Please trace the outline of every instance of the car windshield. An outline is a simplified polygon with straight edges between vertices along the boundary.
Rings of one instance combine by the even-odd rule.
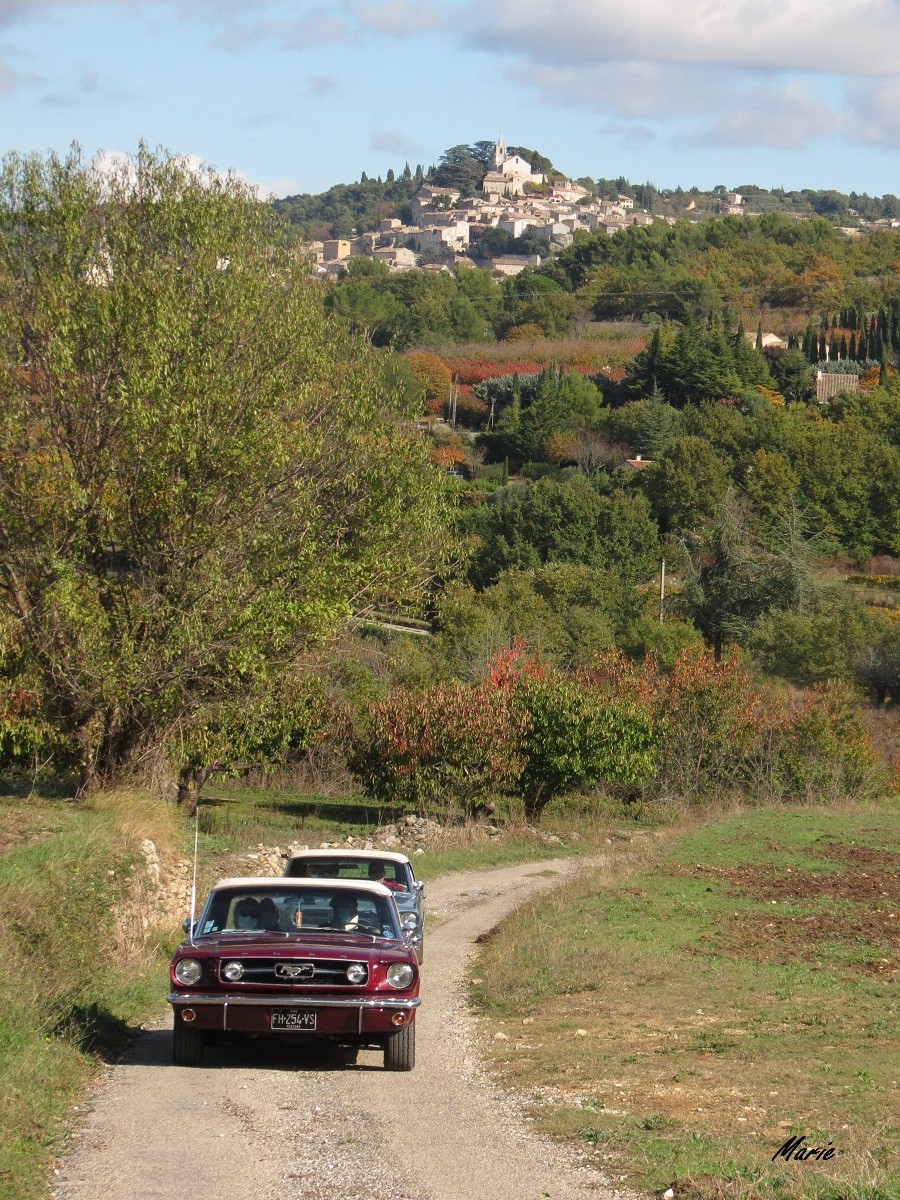
[[[395,938],[401,937],[393,905],[389,899],[365,891],[346,888],[330,890],[256,886],[235,886],[216,889],[209,897],[195,931],[198,936],[249,931],[294,934],[358,933]]]
[[[289,861],[286,875],[293,878],[313,878],[369,881],[382,883],[393,891],[411,891],[410,869],[406,863],[375,858],[353,857],[306,857],[298,856]]]

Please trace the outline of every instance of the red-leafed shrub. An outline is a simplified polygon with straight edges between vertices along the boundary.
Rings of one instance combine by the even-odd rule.
[[[403,805],[424,812],[458,815],[472,810],[481,799],[512,784],[519,770],[512,715],[504,692],[492,686],[452,683],[435,685],[416,693],[402,688],[382,702],[369,706],[361,727],[354,733],[347,764],[371,796],[385,803]]]

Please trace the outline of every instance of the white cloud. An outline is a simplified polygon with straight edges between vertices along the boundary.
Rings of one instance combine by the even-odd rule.
[[[842,115],[833,113],[824,98],[804,81],[789,81],[777,89],[759,88],[742,94],[740,105],[715,117],[704,133],[695,138],[696,143],[731,147],[753,145],[785,150],[796,150],[818,138],[834,138],[840,135],[844,121]]]
[[[401,155],[414,155],[420,152],[421,148],[399,131],[391,130],[374,130],[370,138],[370,147],[373,151],[381,153],[391,153]]]
[[[449,22],[449,14],[437,5],[424,0],[420,3],[410,0],[388,0],[384,3],[359,2],[354,9],[357,20],[367,29],[390,36],[401,37],[430,32],[446,26]]]
[[[30,82],[32,78],[21,73],[16,70],[7,62],[0,60],[0,96],[10,92],[15,88],[26,82]]]
[[[855,142],[893,149],[900,149],[900,78],[880,81],[859,81],[848,88],[848,136]]]
[[[309,92],[314,95],[321,96],[337,90],[338,85],[336,81],[332,76],[326,75],[311,75],[307,82]]]
[[[469,40],[496,51],[520,53],[533,62],[583,64],[630,61],[826,74],[894,75],[898,70],[897,45],[900,40],[900,7],[895,0],[846,0],[836,13],[834,6],[817,0],[679,0],[631,0],[627,5],[606,0],[556,0],[552,7],[543,0],[477,0],[470,9]],[[844,54],[841,38],[850,33],[859,53]]]
[[[331,12],[324,6],[309,9],[299,16],[283,19],[269,19],[250,24],[242,23],[229,24],[217,39],[219,44],[234,50],[239,50],[249,41],[272,41],[285,48],[304,50],[330,42],[348,42],[358,39],[358,31],[346,19]]]

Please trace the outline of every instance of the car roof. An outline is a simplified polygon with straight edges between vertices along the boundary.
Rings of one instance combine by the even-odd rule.
[[[336,849],[317,849],[292,853],[289,859],[306,859],[310,858],[333,859],[357,859],[378,860],[409,864],[409,858],[401,853],[378,850],[362,850],[354,848],[345,850],[334,848]]]
[[[268,877],[233,877],[220,880],[211,889],[264,887],[280,891],[287,889],[309,893],[311,891],[332,892],[339,889],[368,892],[378,896],[393,898],[392,891],[380,883],[365,880],[315,879],[266,876]]]

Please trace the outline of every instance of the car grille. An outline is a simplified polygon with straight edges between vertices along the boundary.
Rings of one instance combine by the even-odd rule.
[[[230,984],[220,973],[224,962],[240,962],[244,971],[242,978],[234,986],[253,984],[291,987],[297,985],[358,987],[367,984],[369,975],[367,963],[360,963],[366,970],[366,977],[358,983],[349,983],[345,972],[352,962],[348,960],[310,960],[277,958],[253,959],[228,958],[219,963],[220,979],[223,983]]]

